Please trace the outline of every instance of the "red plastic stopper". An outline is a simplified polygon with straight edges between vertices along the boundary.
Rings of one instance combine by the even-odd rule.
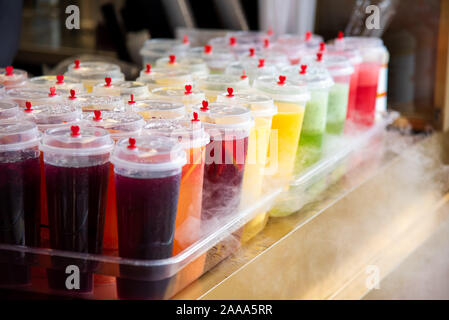
[[[301,65],[300,67],[301,69],[299,73],[303,75],[306,74],[307,66],[308,65]]]
[[[57,82],[55,83],[60,84],[64,84],[64,75],[58,75],[56,76]]]
[[[272,27],[269,27],[268,32],[267,30],[267,35],[271,36],[271,34],[272,36],[274,32],[273,31]]]
[[[136,139],[131,137],[129,139],[129,144],[127,148],[130,149],[135,149],[137,148],[136,143]]]
[[[199,109],[203,111],[207,111],[209,110],[208,107],[208,101],[204,100],[202,102],[202,107]]]
[[[286,76],[280,75],[279,77],[279,81],[276,83],[279,85],[284,85],[286,80]]]
[[[259,59],[258,69],[259,68],[261,68],[265,66],[265,59]]]
[[[319,51],[323,52],[324,50],[325,52],[325,46],[326,46],[325,42],[320,42],[320,46]]]
[[[190,43],[189,42],[189,40],[188,35],[184,35],[183,39],[183,43],[186,44]]]
[[[12,76],[13,74],[13,66],[8,66],[6,67],[5,68],[5,72],[6,76]]]
[[[227,90],[228,94],[225,96],[230,97],[234,97],[233,90],[233,88],[227,88]]]
[[[249,56],[251,57],[255,55],[255,49],[254,48],[250,48],[249,51]]]
[[[147,73],[147,74],[151,73],[151,64],[146,64],[146,69],[145,73]]]
[[[245,73],[245,69],[244,71],[243,69],[242,74],[240,78],[243,80],[247,78],[248,78],[246,74]]]
[[[196,122],[200,121],[198,117],[198,113],[197,112],[193,112],[193,117],[192,122]]]
[[[321,62],[323,57],[323,53],[322,52],[318,52],[316,55],[316,60],[317,62]]]
[[[74,137],[80,136],[79,130],[80,132],[80,127],[78,126],[71,126],[71,136]]]
[[[128,104],[135,104],[134,97],[133,93],[132,95],[131,93],[130,98],[131,100],[128,101]]]
[[[169,55],[169,64],[175,64],[176,59],[176,55]]]
[[[53,85],[53,87],[50,87],[50,91],[49,95],[50,97],[55,96],[56,96],[56,89]]]
[[[73,100],[77,98],[75,95],[76,91],[75,93],[75,90],[71,89],[70,91],[70,95],[69,99]]]
[[[33,111],[31,103],[32,102],[26,101],[26,105],[25,112],[29,112]]]
[[[110,87],[111,85],[111,81],[112,81],[111,77],[105,77],[105,87]]]
[[[93,120],[96,121],[100,121],[102,120],[101,115],[101,111],[99,110],[94,110],[94,115]]]
[[[236,45],[236,38],[234,37],[230,37],[229,40],[229,45],[232,46]]]
[[[191,89],[192,91],[192,85],[185,85],[185,95],[192,94]]]
[[[310,40],[312,36],[312,32],[308,31],[305,33],[305,40],[308,41]]]
[[[210,45],[205,45],[204,48],[204,53],[209,54],[212,52],[212,46]]]
[[[339,30],[337,38],[340,40],[342,40],[344,38],[344,34],[341,30],[340,32]]]
[[[74,62],[75,66],[74,67],[75,69],[79,69],[80,67],[80,60],[75,60]]]
[[[266,38],[264,40],[264,48],[268,48],[270,43],[269,44],[269,40],[270,39]]]

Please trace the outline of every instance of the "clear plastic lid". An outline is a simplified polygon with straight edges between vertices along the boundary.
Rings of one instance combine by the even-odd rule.
[[[209,69],[205,61],[201,58],[188,56],[179,58],[175,55],[169,55],[171,56],[161,58],[156,61],[156,67],[169,68],[181,68],[189,71],[192,75],[197,76],[207,75],[209,73]]]
[[[254,118],[263,117],[271,117],[277,113],[277,108],[275,104],[273,99],[269,96],[258,93],[239,93],[233,94],[233,92],[227,92],[229,93],[219,95],[217,98],[217,102],[230,103],[239,104],[244,106],[250,109],[252,114]]]
[[[270,41],[274,41],[274,36],[273,32],[269,30],[270,31],[235,31],[227,33],[226,37],[231,38],[231,37],[235,38],[237,43],[241,43],[243,44],[247,43],[256,44],[261,44],[263,43],[265,39],[269,39]]]
[[[303,63],[309,66],[309,69],[323,68],[323,67],[327,69],[332,77],[335,77],[351,75],[354,71],[354,69],[348,57],[339,54],[329,53],[322,54],[322,56],[317,62],[317,56],[310,56],[304,57],[302,63]]]
[[[18,69],[14,69],[12,66],[8,66],[4,68],[0,68],[0,84],[2,84],[8,89],[24,86],[26,84],[27,76],[27,72],[23,70]]]
[[[120,139],[124,137],[134,136],[140,134],[141,130],[145,123],[143,117],[139,114],[132,112],[102,112],[97,110],[92,113],[83,113],[83,124],[87,126],[93,127],[97,127],[105,129],[110,133],[112,138],[116,140]]]
[[[198,88],[204,90],[222,92],[226,92],[227,87],[232,87],[235,91],[246,90],[250,89],[248,77],[243,79],[242,80],[241,76],[236,75],[222,74],[213,74],[208,76],[201,78],[197,80],[197,84]]]
[[[21,110],[24,119],[36,123],[40,131],[43,132],[48,129],[75,124],[81,120],[81,111],[76,107],[72,105],[62,103],[47,105],[33,105],[30,103],[26,103],[26,107]]]
[[[74,96],[66,97],[66,101],[71,104],[76,106],[84,112],[92,112],[96,110],[105,111],[124,111],[125,107],[124,102],[121,96],[87,94],[78,96],[74,100],[73,97]]]
[[[6,90],[4,85],[2,84],[0,84],[0,97],[4,96],[6,94]]]
[[[228,140],[244,138],[248,136],[250,129],[254,126],[254,121],[250,109],[244,106],[224,103],[214,103],[208,104],[206,100],[202,104],[193,107],[194,112],[198,113],[199,119],[203,122],[207,132],[214,140]]]
[[[164,136],[146,135],[142,135],[134,138],[123,139],[118,142],[114,150],[111,160],[114,165],[114,171],[118,174],[135,178],[141,178],[141,179],[179,174],[186,161],[186,154],[181,145],[175,140]]]
[[[339,46],[335,44],[327,44],[326,49],[327,53],[337,55],[337,54],[342,55],[348,58],[353,66],[361,63],[362,61],[362,57],[359,50],[356,48],[352,46]]]
[[[193,79],[192,75],[187,69],[159,68],[147,68],[141,71],[138,79],[137,77],[137,81],[147,84],[150,90],[161,87],[166,86],[182,86],[188,83],[192,83]]]
[[[51,104],[58,103],[62,101],[62,97],[60,93],[56,92],[56,87],[51,87],[47,92],[47,90],[36,88],[32,88],[23,87],[12,89],[7,91],[7,98],[12,100],[19,104],[19,107],[26,108],[26,101],[31,102],[32,105]]]
[[[80,93],[84,92],[84,87],[82,83],[77,79],[69,77],[65,77],[64,75],[48,75],[46,76],[42,76],[30,78],[27,82],[27,86],[33,88],[40,88],[48,91],[50,87],[54,87],[58,90],[65,91],[63,92],[68,93],[71,89],[75,90]]]
[[[114,81],[124,80],[124,74],[120,71],[120,67],[117,65],[109,63],[97,61],[92,61],[80,62],[79,60],[75,60],[73,64],[69,65],[67,72],[65,74],[66,76],[81,80],[89,80],[102,81],[106,77],[110,77]]]
[[[182,103],[178,102],[167,101],[161,100],[142,100],[140,101],[135,101],[134,103],[130,104],[131,110],[140,114],[146,119],[156,118],[171,119],[179,119],[184,117],[186,113],[186,108]]]
[[[180,120],[170,119],[152,119],[148,120],[142,131],[143,134],[159,136],[158,135],[169,137],[178,141],[184,149],[197,148],[204,146],[210,142],[209,136],[205,131],[203,124],[199,119],[195,118],[191,120],[185,119]],[[198,114],[194,115],[198,117]]]
[[[241,76],[244,74],[248,76],[251,81],[261,76],[274,76],[277,72],[277,68],[273,65],[267,64],[264,58],[257,61],[253,60],[248,60],[240,62],[236,62],[229,65],[226,69],[226,74]]]
[[[277,43],[285,45],[293,45],[293,46],[297,45],[306,44],[307,47],[319,48],[320,43],[323,42],[323,37],[320,36],[312,33],[308,31],[302,35],[289,34],[285,34],[278,37],[277,42]]]
[[[283,69],[282,72],[286,74],[290,78],[294,81],[297,80],[301,81],[301,84],[305,82],[310,89],[314,90],[325,89],[329,89],[334,83],[334,82],[329,72],[323,64],[319,64],[312,61],[310,65],[302,64],[299,66],[290,66]]]
[[[114,144],[108,131],[101,128],[74,125],[47,130],[44,134],[39,148],[45,153],[57,154],[63,157],[65,156],[70,157],[66,159],[67,161],[60,157],[53,160],[57,160],[59,166],[87,166],[88,164],[84,162],[76,164],[72,161],[74,157],[83,157],[87,156],[107,154],[112,151]]]
[[[235,55],[230,52],[226,50],[215,48],[211,45],[205,45],[201,58],[206,62],[207,66],[211,69],[225,69],[227,65],[235,61]]]
[[[176,102],[181,102],[187,106],[200,103],[201,101],[205,100],[205,96],[204,92],[194,88],[189,83],[183,87],[174,87],[158,88],[151,91],[153,97],[158,100],[166,100]]]
[[[12,101],[10,101],[3,99],[4,100],[0,100],[0,120],[5,120],[9,119],[16,118],[20,115],[19,108],[18,104]]]
[[[160,56],[169,54],[174,53],[179,53],[188,49],[189,45],[189,41],[183,41],[176,39],[160,38],[152,39],[146,40],[142,48],[139,53],[143,56]]]
[[[0,152],[15,151],[19,151],[23,150],[27,148],[35,147],[39,144],[40,134],[37,127],[34,123],[27,121],[20,121],[6,120],[0,122]]]
[[[388,60],[388,52],[381,38],[373,37],[353,36],[355,37],[343,37],[339,38],[334,41],[335,47],[343,51],[358,49],[362,57],[363,61],[368,62],[377,62],[380,64],[387,60]]]
[[[119,95],[127,99],[132,93],[136,99],[149,98],[150,93],[146,84],[142,82],[134,81],[124,81],[112,82],[110,78],[106,78],[104,83],[99,83],[94,86],[92,93],[96,95]]]
[[[226,50],[233,53],[234,55],[239,56],[249,51],[247,50],[255,45],[254,43],[247,43],[240,41],[235,37],[231,37],[227,36],[226,37],[222,37],[212,38],[209,42],[210,45],[214,48],[216,48],[223,51]]]
[[[307,102],[310,98],[310,94],[309,89],[307,85],[304,81],[293,80],[283,75],[276,77],[261,77],[255,80],[253,87],[257,90],[266,94],[273,98],[275,101],[298,102]]]

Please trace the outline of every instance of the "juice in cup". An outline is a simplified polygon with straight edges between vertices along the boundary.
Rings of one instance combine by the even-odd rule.
[[[153,68],[149,65],[147,65],[146,69],[141,71],[137,81],[145,83],[151,91],[157,88],[170,87],[181,87],[188,83],[193,84],[193,76],[188,70],[184,69],[160,68]]]
[[[50,247],[54,249],[95,254],[101,254],[103,249],[103,237],[108,181],[110,167],[109,158],[114,145],[109,133],[105,129],[74,126],[47,130],[42,139],[40,147],[43,152],[45,171],[50,237]],[[58,257],[52,257],[52,268],[47,269],[48,282],[51,289],[71,292],[65,285],[67,276],[65,272],[67,266],[75,263],[71,260]],[[80,270],[80,287],[76,292],[92,292],[92,272],[95,267],[92,262],[80,260],[76,264]]]
[[[76,124],[81,120],[81,111],[76,107],[62,103],[46,105],[40,105],[34,106],[29,103],[27,103],[25,108],[21,109],[21,115],[23,119],[30,121],[36,124],[40,132],[43,133],[47,130]],[[41,224],[46,227],[41,229],[42,237],[45,241],[49,239],[48,222],[48,215],[47,202],[45,178],[43,155],[41,151],[40,156],[41,184],[41,195],[40,199],[41,203]]]
[[[105,62],[91,61],[80,62],[80,60],[75,60],[73,64],[69,65],[66,73],[65,74],[66,76],[77,79],[82,82],[85,88],[89,93],[93,91],[93,86],[98,83],[102,83],[106,77],[111,78],[113,82],[120,81],[124,81],[124,74],[120,71],[120,67],[117,65]]]
[[[107,95],[101,95],[89,94],[77,96],[75,95],[75,91],[71,90],[71,96],[65,98],[65,102],[74,106],[78,107],[82,112],[86,112],[90,113],[96,111],[105,111],[118,112],[125,111],[125,105],[123,100],[121,96]]]
[[[261,76],[273,76],[277,73],[277,69],[274,65],[266,64],[265,59],[259,59],[257,60],[249,60],[245,62],[236,62],[229,65],[226,69],[225,73],[232,75],[240,76],[244,74],[248,76],[251,85],[255,79]]]
[[[83,118],[83,124],[88,127],[93,127],[102,128],[108,131],[115,142],[121,139],[139,135],[145,122],[142,116],[136,113],[130,112],[106,112],[96,111],[93,113],[84,113]],[[118,249],[118,236],[116,202],[116,194],[113,169],[113,165],[111,163],[109,173],[109,182],[107,194],[106,215],[105,221],[103,245],[104,249],[114,250]]]
[[[51,87],[49,91],[41,89],[22,87],[9,90],[6,97],[7,99],[12,100],[18,104],[20,108],[25,108],[28,101],[33,105],[50,104],[54,104],[62,102],[62,96],[58,93],[56,91],[55,87]]]
[[[206,147],[206,162],[204,174],[202,202],[202,211],[201,215],[202,221],[207,221],[206,225],[217,223],[237,213],[240,203],[243,178],[247,156],[249,132],[253,126],[253,120],[249,109],[242,106],[218,103],[209,104],[205,100],[202,105],[193,107],[194,112],[198,113],[201,120],[204,124],[207,132],[210,136],[210,142]]]
[[[12,101],[4,100],[0,100],[0,120],[16,119],[20,116],[18,104]]]
[[[48,92],[51,87],[55,87],[58,92],[67,95],[72,89],[79,93],[83,93],[85,90],[83,84],[78,79],[74,78],[66,77],[63,75],[45,75],[47,76],[42,76],[30,78],[27,82],[26,86],[32,88],[41,89]]]
[[[150,39],[145,42],[142,48],[139,53],[142,56],[143,66],[147,64],[154,64],[157,59],[173,54],[181,56],[184,54],[189,47],[189,43],[188,38],[185,38],[186,41],[182,41],[177,39],[169,39],[159,38],[157,39]]]
[[[194,80],[200,77],[208,76],[209,72],[209,69],[205,61],[201,58],[192,56],[188,56],[180,58],[174,55],[170,55],[170,56],[159,59],[156,62],[156,67],[162,68],[181,69],[186,70],[193,75]]]
[[[277,113],[277,109],[272,98],[263,94],[255,93],[245,93],[235,94],[231,93],[219,95],[217,99],[220,102],[236,104],[242,105],[250,109],[254,119],[255,127],[250,131],[249,140],[247,162],[245,169],[243,180],[243,186],[241,207],[245,208],[258,201],[261,197],[268,151],[272,120],[273,116]],[[246,225],[243,231],[242,238],[242,242],[248,241],[265,227],[268,216],[267,212],[259,214]]]
[[[30,122],[13,120],[13,121],[3,120],[0,125],[0,243],[35,247],[39,246],[40,210],[40,179],[38,143],[40,136],[36,125]],[[24,255],[19,253],[5,253],[0,253],[0,285],[25,285],[30,283],[30,270],[26,264]]]
[[[27,76],[27,72],[19,69],[15,69],[14,70],[12,66],[8,66],[4,68],[0,68],[0,84],[5,86],[6,90],[8,90],[14,88],[22,87],[26,85]]]
[[[182,102],[185,106],[188,112],[191,112],[193,106],[201,103],[205,99],[205,95],[202,91],[192,88],[192,85],[188,84],[182,87],[167,87],[155,89],[151,92],[153,98],[159,100],[163,100],[175,102]]]
[[[279,76],[279,78],[267,77],[261,77],[254,82],[254,87],[257,91],[272,97],[278,112],[273,118],[271,127],[273,134],[278,138],[274,141],[270,138],[269,157],[270,165],[277,170],[270,178],[271,184],[279,184],[286,187],[291,178],[294,166],[296,154],[298,147],[305,109],[305,105],[310,98],[310,94],[306,84],[299,81],[291,81],[284,76]]]
[[[219,94],[226,92],[227,88],[232,87],[234,91],[238,93],[248,91],[250,90],[249,81],[247,77],[242,79],[241,76],[236,75],[220,74],[215,74],[199,79],[197,82],[197,87],[205,93],[206,97],[210,102],[214,102]]]
[[[92,93],[96,95],[102,95],[106,96],[109,95],[120,96],[127,101],[132,93],[136,100],[142,100],[150,98],[150,93],[146,84],[142,82],[132,81],[120,81],[112,83],[110,78],[105,78],[105,82],[97,84],[93,87]]]
[[[146,135],[136,138],[122,139],[117,144],[112,157],[114,167],[117,196],[117,205],[119,248],[120,257],[132,259],[162,259],[171,257],[173,252],[173,244],[182,168],[186,162],[186,155],[181,146],[178,142],[170,138],[159,136]],[[133,266],[120,265],[120,276],[117,280],[117,289],[118,297],[122,299],[160,299],[164,296],[169,279],[138,279],[144,272],[135,273]],[[149,271],[148,277],[154,276]]]
[[[131,110],[142,115],[146,119],[158,118],[167,119],[180,119],[186,116],[186,110],[185,106],[181,103],[161,100],[152,100],[132,101],[132,100],[128,102]]]

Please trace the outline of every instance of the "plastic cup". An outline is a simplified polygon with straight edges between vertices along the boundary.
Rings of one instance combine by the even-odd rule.
[[[277,180],[280,185],[287,186],[291,178],[293,170],[301,132],[306,104],[310,97],[309,90],[305,83],[298,81],[291,81],[284,76],[279,76],[279,78],[267,77],[261,77],[255,81],[253,87],[260,92],[270,96],[277,107],[278,113],[273,116],[272,125],[272,132],[277,135],[277,140],[270,139],[269,158],[270,165],[276,169],[272,180],[274,184]]]
[[[193,106],[201,103],[205,99],[205,95],[202,91],[192,88],[192,86],[188,84],[183,87],[170,87],[160,88],[152,90],[151,94],[154,99],[175,102],[182,102],[185,106],[188,112],[190,112]]]
[[[86,112],[90,113],[96,111],[101,111],[120,112],[125,110],[125,105],[123,100],[121,96],[105,95],[85,94],[87,95],[81,95],[73,99],[73,96],[67,97],[65,101],[70,104],[79,108],[82,112]]]
[[[254,43],[241,41],[234,37],[230,37],[226,36],[227,37],[221,37],[213,38],[208,42],[212,47],[222,51],[228,51],[233,54],[235,58],[236,58],[245,53],[251,48],[254,47]]]
[[[227,66],[225,73],[230,75],[241,76],[248,76],[251,85],[255,79],[261,76],[269,76],[274,77],[277,72],[277,68],[274,65],[266,64],[264,59],[260,59],[258,60],[248,60],[244,62],[236,62],[231,64]]]
[[[193,111],[199,114],[199,117],[204,124],[206,131],[210,136],[210,142],[206,147],[206,161],[203,184],[202,207],[202,211],[201,215],[203,222],[207,220],[206,225],[220,222],[236,213],[240,203],[243,178],[247,156],[249,135],[254,123],[249,109],[242,106],[218,103],[205,104],[193,107]]]
[[[124,80],[124,76],[120,69],[119,65],[103,62],[94,61],[90,61],[80,62],[79,60],[75,60],[73,64],[69,65],[66,73],[65,74],[66,76],[71,77],[77,79],[82,82],[88,93],[92,92],[93,86],[98,83],[102,83],[106,77],[110,77],[112,82],[122,81]]]
[[[215,48],[211,45],[206,45],[203,52],[202,57],[210,71],[211,74],[223,74],[227,66],[231,63],[235,61],[235,55],[227,50],[222,50]]]
[[[150,93],[146,84],[142,82],[134,81],[121,81],[113,83],[109,81],[111,79],[105,79],[105,83],[100,83],[95,85],[92,92],[93,94],[106,96],[107,95],[121,96],[125,101],[128,101],[131,94],[134,96],[134,99],[139,100],[150,99]]]
[[[0,97],[2,97],[6,95],[6,90],[4,85],[2,84],[0,84]]]
[[[190,57],[189,56],[181,58],[177,58],[177,57],[172,55],[172,56],[161,58],[156,61],[156,67],[160,68],[164,68],[181,69],[186,70],[193,75],[194,80],[200,77],[207,76],[209,73],[209,69],[206,63],[202,58]]]
[[[114,168],[117,197],[118,232],[119,240],[119,253],[120,257],[132,259],[162,259],[171,257],[173,252],[173,244],[182,168],[186,162],[186,155],[179,143],[170,138],[159,136],[141,136],[139,137],[120,140],[117,144],[112,157]],[[164,297],[169,280],[144,281],[133,278],[133,267],[123,265],[119,268],[121,277],[117,278],[117,292],[120,299],[159,299]]]
[[[9,90],[7,94],[6,98],[12,100],[18,104],[20,108],[25,108],[28,101],[33,105],[56,104],[62,102],[62,97],[59,93],[55,91],[57,89],[48,90],[23,87]]]
[[[157,59],[173,54],[180,56],[184,54],[189,47],[189,44],[190,43],[175,39],[168,39],[161,38],[157,39],[152,39],[145,41],[143,46],[139,53],[142,57],[144,67],[147,64],[154,64]]]
[[[0,120],[8,120],[17,119],[21,116],[20,115],[18,104],[12,101],[4,100],[0,100]]]
[[[51,87],[55,87],[57,91],[63,94],[68,94],[72,89],[79,93],[83,93],[85,90],[83,85],[78,79],[67,77],[63,75],[58,75],[56,76],[52,75],[47,76],[42,76],[30,78],[27,82],[26,86],[32,88],[40,89],[44,90],[48,92]]]
[[[197,85],[198,88],[205,93],[206,97],[210,102],[214,102],[219,94],[226,92],[227,88],[231,87],[237,93],[248,91],[250,90],[249,82],[248,78],[242,78],[236,75],[219,74],[210,75],[197,80]]]
[[[249,108],[254,119],[255,126],[251,131],[249,137],[247,163],[245,169],[243,180],[243,186],[241,207],[245,208],[257,202],[262,195],[265,172],[265,166],[267,162],[267,158],[272,121],[273,116],[277,113],[277,109],[272,98],[266,95],[255,93],[241,93],[237,94],[219,95],[217,101],[221,102],[241,105]],[[249,240],[264,228],[268,217],[267,213],[260,213],[246,225],[242,234],[242,241],[244,242]]]
[[[185,106],[181,103],[161,100],[143,100],[141,101],[137,101],[128,105],[131,110],[142,115],[146,119],[158,118],[167,119],[180,119],[186,116],[186,110]]]
[[[83,118],[83,126],[102,128],[106,130],[110,133],[112,139],[116,142],[121,139],[139,135],[145,122],[142,116],[136,113],[128,112],[103,112],[97,111],[93,113],[84,113]],[[117,221],[116,198],[116,192],[114,178],[114,167],[111,163],[109,173],[109,184],[107,194],[106,214],[104,232],[104,238],[103,245],[104,249],[114,250],[118,249],[118,232]]]
[[[110,167],[109,158],[114,144],[108,132],[103,129],[74,126],[47,130],[42,139],[40,147],[43,152],[44,160],[50,235],[50,247],[54,249],[95,254],[101,254],[103,249],[103,236],[108,180]],[[67,265],[73,265],[75,261],[62,258],[52,258],[52,268],[47,269],[49,287],[56,290],[71,292],[65,285],[67,276],[65,272]],[[80,260],[76,263],[80,271],[80,287],[76,292],[92,292],[92,272],[95,267],[92,262]]]
[[[13,69],[12,65],[5,68],[0,68],[0,84],[5,86],[6,90],[8,90],[14,88],[22,87],[26,85],[26,81],[28,76],[26,71],[18,69]]]
[[[6,244],[37,247],[40,239],[40,184],[39,155],[38,143],[40,138],[39,132],[35,124],[25,121],[5,121],[0,122],[0,243]],[[0,255],[0,285],[25,285],[31,282],[30,270],[23,253],[2,251]]]
[[[193,76],[188,70],[184,69],[158,68],[148,68],[141,71],[138,79],[137,77],[137,81],[145,83],[151,91],[157,88],[170,87],[174,87],[183,86],[186,84],[193,83]]]

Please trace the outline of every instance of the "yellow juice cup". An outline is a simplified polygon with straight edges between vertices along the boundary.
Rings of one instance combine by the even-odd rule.
[[[165,119],[183,119],[186,115],[186,108],[182,103],[159,100],[143,100],[139,101],[128,101],[128,110],[141,114],[145,119],[152,119],[156,118]]]
[[[168,87],[158,88],[151,91],[152,98],[154,99],[175,102],[181,102],[186,106],[187,112],[191,112],[193,106],[201,103],[205,98],[205,93],[197,89],[193,89],[191,84],[187,84],[182,87]]]
[[[217,96],[227,91],[227,88],[233,88],[234,92],[241,93],[246,92],[250,90],[249,82],[248,78],[243,78],[239,76],[234,75],[220,74],[212,74],[208,76],[197,80],[197,87],[205,93],[206,97],[210,102],[214,102],[217,100]]]
[[[240,207],[244,209],[260,200],[263,193],[264,176],[272,122],[273,116],[277,113],[277,109],[271,97],[257,93],[247,93],[229,94],[218,95],[217,102],[233,103],[242,105],[250,109],[254,120],[255,126],[251,129],[249,137],[247,159],[243,180],[242,197]],[[244,226],[241,242],[245,242],[249,240],[262,230],[265,226],[269,215],[265,211],[258,214]]]

